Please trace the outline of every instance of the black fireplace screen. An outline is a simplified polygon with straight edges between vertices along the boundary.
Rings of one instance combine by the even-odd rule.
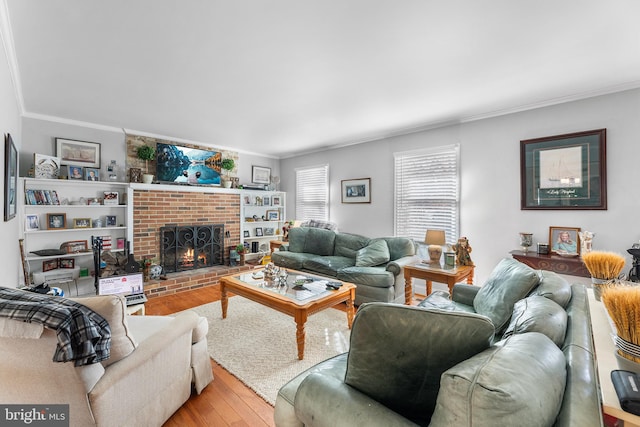
[[[209,267],[224,264],[224,224],[212,224],[208,225],[166,226],[160,228],[161,238],[160,258],[165,273],[175,272]]]

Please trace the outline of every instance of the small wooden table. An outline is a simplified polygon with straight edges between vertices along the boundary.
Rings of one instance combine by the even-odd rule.
[[[272,253],[276,251],[279,247],[288,242],[285,242],[281,240],[272,240],[268,243],[270,243],[270,252]]]
[[[405,304],[410,305],[413,293],[412,280],[414,278],[426,280],[426,294],[429,295],[432,291],[432,282],[447,283],[451,295],[454,284],[466,279],[467,284],[473,284],[474,266],[457,266],[449,268],[444,268],[439,265],[434,265],[422,263],[406,266],[404,267],[405,289]]]
[[[354,314],[355,284],[341,281],[342,285],[338,290],[329,290],[323,289],[315,293],[314,288],[320,285],[312,286],[315,282],[323,280],[330,282],[336,282],[336,280],[287,269],[289,274],[286,286],[278,287],[273,281],[264,279],[254,279],[252,274],[260,270],[253,270],[252,272],[236,275],[223,276],[220,280],[221,302],[223,320],[227,318],[228,298],[228,291],[293,317],[296,323],[296,332],[298,359],[304,359],[305,331],[304,327],[309,315],[316,313],[346,301],[347,310],[346,311],[348,327],[352,325]],[[313,296],[299,295],[302,291],[294,289],[294,281],[297,275],[315,279],[312,283],[303,285],[312,291]]]

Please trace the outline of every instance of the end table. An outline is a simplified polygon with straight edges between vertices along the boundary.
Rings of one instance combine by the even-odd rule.
[[[454,285],[466,279],[467,284],[473,285],[474,266],[457,266],[450,268],[444,268],[440,265],[434,265],[423,263],[410,265],[404,267],[405,289],[405,304],[410,306],[413,292],[412,281],[413,278],[422,279],[426,281],[426,294],[429,295],[432,291],[432,282],[445,283],[448,285],[450,295]]]

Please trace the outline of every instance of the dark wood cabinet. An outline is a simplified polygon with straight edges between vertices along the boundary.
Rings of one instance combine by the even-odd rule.
[[[562,274],[585,277],[591,277],[589,272],[583,262],[580,256],[572,257],[564,257],[553,254],[539,254],[535,252],[527,252],[515,250],[510,252],[513,258],[535,269],[540,269],[553,271],[557,273]]]

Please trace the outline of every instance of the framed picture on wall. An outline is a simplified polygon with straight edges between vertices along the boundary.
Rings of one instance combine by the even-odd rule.
[[[60,138],[56,138],[56,156],[60,158],[62,164],[71,165],[78,165],[91,168],[100,168],[101,154],[101,145],[98,143]]]
[[[5,171],[4,194],[4,221],[8,221],[16,216],[16,200],[18,168],[17,151],[10,134],[5,134]]]
[[[271,168],[258,166],[252,166],[252,182],[258,184],[271,184]]]
[[[589,131],[532,139],[521,141],[521,209],[558,210],[607,210],[606,161],[606,128]]]
[[[364,178],[360,179],[341,180],[342,194],[342,203],[371,203],[371,178]]]

